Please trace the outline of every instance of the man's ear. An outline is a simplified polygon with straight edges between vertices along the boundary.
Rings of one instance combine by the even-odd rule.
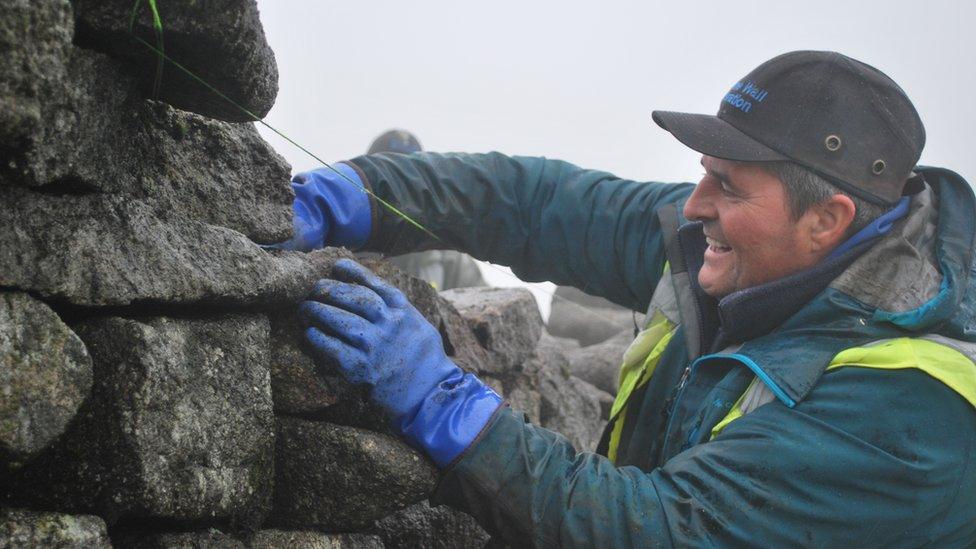
[[[854,218],[856,208],[851,198],[842,194],[835,194],[827,200],[810,208],[804,216],[809,216],[807,226],[812,252],[825,254],[844,241],[848,229]]]

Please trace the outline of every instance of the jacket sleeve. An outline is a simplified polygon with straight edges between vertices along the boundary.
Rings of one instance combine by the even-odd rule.
[[[643,183],[619,179],[606,172],[582,169],[569,163],[542,158],[510,157],[499,153],[479,154],[448,154],[418,153],[410,155],[381,154],[359,157],[348,162],[358,169],[371,192],[432,232],[437,239],[416,228],[386,206],[373,202],[374,220],[370,238],[364,249],[392,254],[436,248],[458,249],[483,260],[510,266],[518,277],[528,281],[548,280],[577,287],[630,308],[644,310],[661,273],[665,259],[661,231],[655,211],[666,204],[683,202],[692,191],[692,184]]]
[[[435,498],[475,516],[490,532],[517,546],[562,547],[916,546],[948,543],[955,536],[973,536],[972,509],[959,508],[974,475],[965,473],[973,458],[975,415],[968,403],[922,372],[904,371],[904,383],[891,383],[873,370],[828,373],[833,382],[793,409],[774,401],[735,421],[711,442],[694,446],[647,473],[633,467],[617,467],[601,456],[576,452],[563,437],[528,423],[511,410],[500,410],[482,436],[443,477]],[[900,395],[904,400],[883,401],[903,404],[912,409],[860,411],[851,405],[853,391],[880,386],[885,398]]]

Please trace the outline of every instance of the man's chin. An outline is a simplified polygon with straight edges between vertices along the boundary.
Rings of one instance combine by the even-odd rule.
[[[733,292],[734,288],[733,284],[728,282],[721,276],[710,276],[705,270],[699,271],[698,279],[699,285],[706,294],[712,297],[719,299]]]

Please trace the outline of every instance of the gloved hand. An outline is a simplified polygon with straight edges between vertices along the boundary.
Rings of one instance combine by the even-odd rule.
[[[309,251],[327,246],[343,246],[356,250],[366,243],[370,235],[372,219],[369,197],[363,189],[363,183],[357,172],[349,165],[337,162],[334,166],[342,175],[326,167],[296,175],[292,180],[292,187],[295,193],[293,222],[294,234],[293,238],[285,242],[264,246],[266,248],[299,251]]]
[[[310,300],[300,304],[300,315],[307,327],[305,334],[319,360],[334,363],[350,382],[371,386],[371,398],[391,416],[393,427],[413,445],[422,449],[441,467],[446,467],[472,443],[502,403],[502,398],[471,374],[466,374],[446,356],[439,332],[409,302],[403,294],[370,271],[352,260],[340,259],[332,269],[335,280],[323,279],[316,284]]]

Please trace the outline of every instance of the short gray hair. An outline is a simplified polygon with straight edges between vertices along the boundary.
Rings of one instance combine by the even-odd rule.
[[[846,236],[852,235],[866,226],[872,221],[887,211],[886,207],[873,203],[844,191],[813,171],[793,162],[783,161],[767,163],[767,168],[772,174],[778,177],[783,184],[788,198],[791,214],[794,220],[799,219],[810,207],[824,202],[834,195],[841,194],[850,198],[855,206],[855,214],[847,231]]]

